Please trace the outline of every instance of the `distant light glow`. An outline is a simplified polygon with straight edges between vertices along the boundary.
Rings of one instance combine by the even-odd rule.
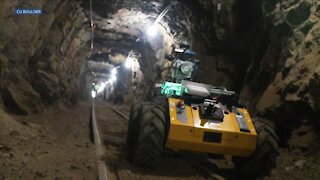
[[[97,92],[99,93],[103,92],[106,86],[106,83],[104,82],[102,82],[98,84],[96,88]]]
[[[153,36],[157,35],[158,31],[156,25],[152,25],[147,29],[147,33],[149,37],[155,37]]]
[[[185,52],[183,51],[185,50],[176,48],[175,51],[176,52],[180,53]]]
[[[114,75],[118,74],[117,73],[117,69],[115,68],[111,70],[111,74]]]
[[[101,84],[101,88],[104,89],[106,85],[104,82],[102,83]]]
[[[222,4],[219,2],[217,8],[218,11],[222,10],[221,9]]]
[[[96,91],[92,90],[91,93],[92,98],[95,98],[96,96]]]
[[[117,76],[116,75],[112,75],[110,79],[113,83],[114,82],[117,80]]]
[[[133,59],[128,57],[125,62],[125,67],[129,69],[130,68],[132,67],[134,62],[133,63]]]

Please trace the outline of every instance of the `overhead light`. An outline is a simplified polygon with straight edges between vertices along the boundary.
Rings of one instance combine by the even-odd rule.
[[[173,51],[180,53],[184,52],[184,49],[179,49],[177,48]]]
[[[219,11],[221,10],[221,6],[222,6],[221,2],[219,2],[217,8],[218,12]]]
[[[129,69],[130,68],[133,66],[133,59],[128,57],[125,62],[125,67]]]
[[[110,79],[112,82],[115,82],[117,79],[116,75],[112,75]]]
[[[154,37],[157,33],[158,32],[157,28],[155,24],[151,25],[149,28],[148,26],[147,33],[149,37]]]
[[[96,96],[96,91],[92,90],[91,93],[92,98],[95,98]]]
[[[106,85],[103,81],[101,84],[101,88],[104,89]]]
[[[111,74],[114,75],[118,74],[117,73],[117,69],[115,68],[111,70]]]

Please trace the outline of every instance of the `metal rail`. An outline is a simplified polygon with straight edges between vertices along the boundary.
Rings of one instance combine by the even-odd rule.
[[[101,139],[99,134],[97,122],[95,114],[94,103],[94,101],[92,101],[91,110],[91,116],[92,130],[94,138],[94,141],[96,149],[96,154],[98,158],[97,161],[98,175],[98,179],[101,180],[106,180],[110,179],[108,177],[107,168],[104,161],[103,159],[102,161],[102,157],[105,151],[105,150],[101,142]]]
[[[111,109],[118,114],[118,115],[127,120],[129,120],[129,117],[118,110],[111,106],[106,103],[104,104]]]

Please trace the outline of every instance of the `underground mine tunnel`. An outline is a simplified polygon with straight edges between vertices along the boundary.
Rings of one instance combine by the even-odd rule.
[[[320,2],[316,0],[79,0],[70,1],[36,0],[1,0],[0,10],[0,180],[17,179],[225,179],[320,179],[320,141],[319,137],[320,93]]]

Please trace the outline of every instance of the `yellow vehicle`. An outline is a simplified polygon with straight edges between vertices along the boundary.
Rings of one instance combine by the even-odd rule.
[[[161,92],[162,96],[158,96],[151,102],[136,103],[132,105],[128,128],[127,142],[129,159],[135,164],[146,167],[152,167],[159,159],[164,149],[181,150],[227,155],[232,155],[236,169],[245,177],[252,179],[269,173],[275,164],[275,161],[278,154],[278,139],[275,133],[273,124],[265,120],[259,118],[251,119],[247,109],[240,107],[235,99],[235,93],[223,87],[216,87],[183,79],[191,79],[189,70],[186,78],[181,77],[177,78],[177,73],[173,71],[171,81],[164,82],[161,86]],[[187,67],[176,69],[186,72]],[[180,75],[185,74],[180,71]],[[179,66],[183,65],[182,61]]]

